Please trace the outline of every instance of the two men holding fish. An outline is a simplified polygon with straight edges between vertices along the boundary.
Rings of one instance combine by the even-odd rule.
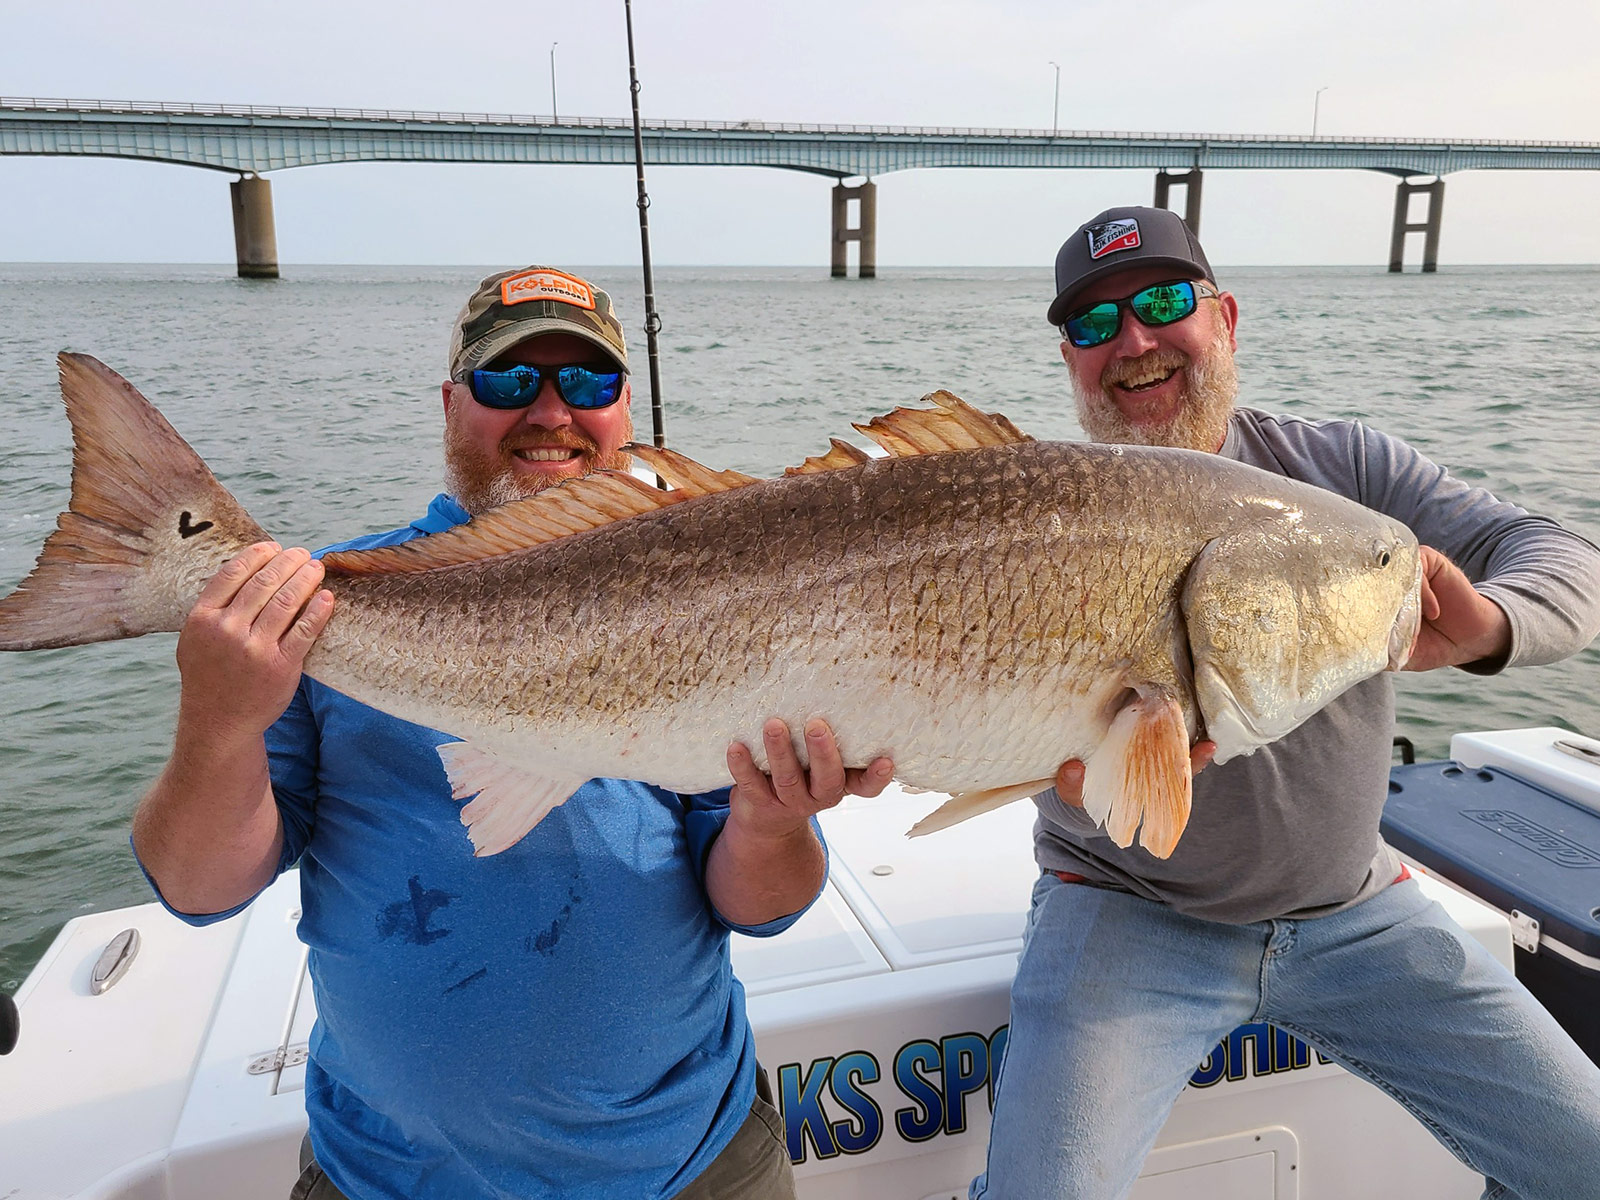
[[[75,433],[73,502],[24,585],[0,603],[0,650],[58,646],[179,628],[183,692],[176,752],[135,820],[134,847],[170,906],[220,920],[298,857],[319,1012],[306,1086],[313,1151],[299,1195],[750,1195],[785,1195],[792,1187],[777,1117],[758,1097],[753,1042],[727,958],[727,929],[777,930],[818,893],[826,859],[808,820],[847,791],[874,794],[889,776],[953,796],[923,830],[1033,794],[1040,868],[998,1087],[990,1161],[973,1197],[1122,1196],[1194,1065],[1239,1022],[1275,1022],[1398,1095],[1503,1196],[1592,1196],[1600,1152],[1600,1073],[1509,974],[1420,894],[1378,834],[1394,714],[1386,668],[1496,670],[1574,654],[1600,630],[1600,552],[1581,539],[1457,480],[1406,445],[1355,422],[1301,422],[1235,406],[1235,305],[1176,216],[1141,208],[1102,213],[1062,247],[1052,310],[1092,444],[1042,443],[944,393],[858,427],[888,453],[875,459],[843,443],[770,482],[633,446],[674,488],[665,493],[616,470],[628,433],[625,349],[607,297],[579,278],[542,268],[490,277],[461,314],[443,395],[451,491],[410,527],[346,544],[320,562],[272,543],[143,397],[94,359],[62,355],[63,394]]]
[[[1127,1194],[1189,1074],[1221,1038],[1243,1022],[1272,1022],[1394,1095],[1466,1164],[1487,1177],[1486,1197],[1600,1198],[1600,1071],[1516,979],[1422,894],[1378,833],[1390,760],[1395,698],[1387,675],[1359,681],[1277,740],[1212,767],[1213,740],[1195,743],[1192,813],[1177,847],[1161,858],[1097,826],[1095,760],[1064,764],[1053,788],[1038,797],[1037,882],[1012,998],[1011,1027],[997,1086],[988,1168],[971,1186],[972,1200],[1113,1199]],[[1422,624],[1392,665],[1418,671],[1451,665],[1478,674],[1562,659],[1584,648],[1600,630],[1600,551],[1581,538],[1457,479],[1404,443],[1356,421],[1303,421],[1236,405],[1236,299],[1218,288],[1199,241],[1172,212],[1121,207],[1087,221],[1059,250],[1049,321],[1058,326],[1082,425],[1094,441],[1204,451],[1328,489],[1405,523],[1420,542]],[[1255,697],[1289,682],[1304,663],[1285,660],[1270,627],[1282,611],[1245,570],[1214,598],[1237,613],[1259,648],[1213,682],[1243,701],[1231,717],[1222,703],[1205,712],[1204,739],[1224,739]],[[1210,671],[1191,632],[1195,685]],[[1170,496],[1177,526],[1193,495]]]

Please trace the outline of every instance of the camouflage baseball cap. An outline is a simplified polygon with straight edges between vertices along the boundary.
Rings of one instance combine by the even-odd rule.
[[[453,329],[449,357],[450,379],[459,380],[528,339],[550,333],[569,333],[593,344],[626,371],[627,361],[624,333],[607,293],[574,275],[548,266],[532,266],[490,275],[481,282],[458,315]]]

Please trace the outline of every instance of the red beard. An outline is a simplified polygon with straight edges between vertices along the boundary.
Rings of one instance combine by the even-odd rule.
[[[560,430],[522,429],[504,439],[490,454],[463,437],[455,425],[447,420],[444,443],[447,488],[467,511],[475,515],[514,500],[525,498],[565,480],[560,477],[519,472],[514,467],[515,451],[521,448],[567,447],[579,451],[584,475],[596,470],[628,470],[632,458],[620,449],[604,454],[593,440],[575,429]],[[631,439],[631,425],[624,439]]]

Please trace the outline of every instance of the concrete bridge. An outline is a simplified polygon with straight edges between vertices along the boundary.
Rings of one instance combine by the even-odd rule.
[[[1364,169],[1398,176],[1389,270],[1402,270],[1406,234],[1424,232],[1422,271],[1436,270],[1445,174],[1468,169],[1600,170],[1600,143],[1265,135],[1095,132],[1012,129],[649,120],[643,123],[644,160],[651,165],[757,166],[801,171],[836,178],[832,194],[832,273],[846,275],[848,242],[858,242],[858,275],[875,276],[876,175],[917,168],[1155,168],[1154,204],[1167,208],[1172,185],[1184,187],[1185,220],[1198,232],[1205,169]],[[0,97],[0,154],[123,157],[168,162],[238,174],[231,187],[239,275],[271,278],[278,271],[268,171],[338,162],[373,161],[632,164],[632,122],[618,118],[554,118],[480,113],[444,113]],[[1421,220],[1411,221],[1411,198],[1419,192],[1428,198]]]

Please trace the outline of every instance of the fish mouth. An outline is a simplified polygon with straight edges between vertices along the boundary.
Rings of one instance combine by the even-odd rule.
[[[1389,634],[1387,650],[1388,656],[1387,671],[1399,671],[1404,669],[1414,651],[1421,629],[1421,596],[1422,562],[1418,554],[1411,584],[1400,606]]]

